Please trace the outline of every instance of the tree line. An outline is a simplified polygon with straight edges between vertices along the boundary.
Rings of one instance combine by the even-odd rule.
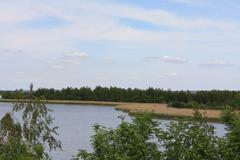
[[[240,106],[240,91],[217,90],[205,91],[179,91],[165,90],[157,88],[139,89],[135,88],[135,89],[130,88],[106,87],[97,86],[93,89],[88,87],[74,88],[69,87],[58,90],[51,88],[40,88],[33,92],[34,96],[43,96],[49,100],[72,100],[95,101],[102,101],[125,102],[129,102],[152,103],[166,103],[173,107],[186,108],[191,108],[195,107],[202,108],[218,108],[224,105],[231,105],[232,107],[239,108]],[[15,98],[19,93],[27,95],[29,92],[21,90],[17,90],[15,91],[1,91],[2,98],[11,99]]]

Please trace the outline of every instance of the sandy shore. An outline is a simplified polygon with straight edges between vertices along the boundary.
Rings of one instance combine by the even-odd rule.
[[[193,109],[182,109],[170,107],[167,106],[167,104],[155,104],[147,103],[149,104],[136,103],[132,103],[130,104],[125,104],[117,105],[115,108],[119,110],[126,111],[130,113],[134,113],[145,112],[150,112],[157,116],[162,117],[174,118],[175,117],[193,117],[194,111]],[[221,110],[217,110],[207,109],[205,110],[198,110],[202,113],[209,119],[212,120],[219,120],[221,112]]]
[[[129,112],[131,114],[133,114],[141,112],[149,112],[153,113],[153,115],[164,118],[171,118],[188,117],[192,117],[195,110],[191,109],[182,109],[170,107],[167,106],[167,104],[146,103],[132,103],[112,102],[92,101],[82,101],[62,100],[48,100],[47,103],[52,104],[76,104],[93,105],[103,105],[112,106],[116,108],[118,110]],[[207,109],[205,110],[200,110],[200,112],[204,114],[209,120],[219,120],[221,112],[221,110],[217,110]],[[0,102],[13,102],[16,100],[6,99],[0,99]]]

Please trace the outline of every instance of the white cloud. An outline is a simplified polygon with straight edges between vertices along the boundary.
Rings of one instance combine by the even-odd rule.
[[[95,2],[93,3],[88,3],[84,5],[78,6],[80,8],[87,11],[96,12],[100,14],[104,14],[108,16],[114,16],[118,17],[134,19],[156,24],[161,26],[165,26],[177,29],[195,29],[193,30],[200,29],[218,29],[223,30],[236,29],[239,27],[237,23],[231,22],[227,22],[220,20],[216,20],[208,18],[203,17],[195,18],[188,18],[174,14],[174,13],[163,10],[157,9],[153,10],[145,9],[138,7],[133,7],[117,4],[112,3],[108,4],[104,4],[104,5]]]
[[[209,61],[202,64],[204,66],[210,66],[208,67],[215,66],[231,66],[232,64],[227,62],[223,60],[211,60],[213,61]]]
[[[161,59],[161,61],[168,63],[179,63],[180,64],[189,62],[184,58],[177,57],[167,56],[163,56],[159,59]]]
[[[167,77],[177,77],[178,75],[178,74],[174,72],[171,72],[164,75]]]
[[[126,79],[131,80],[135,80],[133,81],[138,80],[138,77],[136,76],[130,76]]]
[[[24,73],[25,72],[19,71],[15,73],[18,75],[23,75]]]
[[[0,23],[16,23],[18,22],[30,20],[38,16],[38,13],[35,12],[31,10],[24,10],[24,8],[18,7],[17,7],[14,5],[11,6],[12,10],[9,8],[7,8],[1,7],[0,14]]]
[[[67,53],[64,55],[65,57],[78,58],[87,58],[89,55],[85,52],[70,52],[72,53]]]
[[[48,61],[48,64],[50,64],[50,67],[54,69],[60,69],[70,65],[77,65],[81,64],[81,61],[86,58],[90,56],[85,52],[68,52],[70,53],[66,53],[61,57],[53,61]]]
[[[63,64],[77,65],[80,64],[80,61],[78,60],[69,59],[66,59],[62,60],[58,63]]]
[[[62,67],[62,65],[54,64],[50,66],[51,68],[56,69],[61,69]]]
[[[159,60],[166,63],[171,63],[180,64],[187,63],[188,61],[187,59],[178,57],[168,56],[164,56],[160,57],[157,56],[153,57],[145,57],[144,60],[147,61],[154,61]]]
[[[199,1],[200,0],[168,0],[168,1],[177,3],[190,4],[197,5],[201,5],[207,2],[203,0]]]
[[[146,62],[151,61],[159,60],[161,58],[157,56],[147,56],[149,57],[144,57],[144,61],[148,61]]]
[[[79,41],[103,41],[127,43],[136,43],[140,45],[157,45],[164,49],[168,50],[170,49],[175,51],[186,48],[194,50],[203,49],[203,48],[200,42],[214,42],[223,41],[225,45],[216,47],[220,52],[224,48],[228,49],[229,48],[239,51],[240,49],[236,47],[232,48],[232,41],[239,41],[239,31],[237,31],[239,24],[235,22],[230,22],[222,20],[217,20],[206,18],[192,18],[182,17],[175,14],[174,13],[161,10],[153,10],[113,3],[99,3],[95,1],[81,3],[77,1],[71,1],[71,3],[66,3],[62,1],[57,4],[47,4],[40,2],[34,5],[33,1],[29,0],[31,5],[19,5],[19,6],[12,4],[10,8],[5,8],[3,11],[18,8],[22,8],[18,15],[29,16],[28,18],[22,18],[25,20],[30,20],[42,15],[49,16],[53,15],[70,22],[68,25],[48,30],[39,28],[23,28],[13,27],[6,31],[0,31],[1,36],[0,39],[0,48],[19,49],[28,50],[29,53],[50,53],[71,50],[75,49],[74,44]],[[177,29],[187,29],[183,31],[145,31],[131,28],[124,24],[119,23],[116,19],[122,18],[120,17],[140,20]],[[191,30],[199,29],[204,32],[195,32]],[[27,8],[30,8],[34,15],[30,14]],[[12,18],[12,21],[19,22],[13,18]],[[6,15],[5,19],[10,19]],[[212,29],[211,32],[205,30]],[[205,45],[205,48],[210,48]]]

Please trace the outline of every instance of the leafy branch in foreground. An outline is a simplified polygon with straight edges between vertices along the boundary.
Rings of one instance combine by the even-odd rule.
[[[132,122],[126,122],[123,118],[120,125],[116,129],[108,128],[99,125],[95,125],[94,128],[95,133],[92,137],[92,142],[93,152],[88,152],[85,150],[80,150],[74,159],[77,160],[151,160],[217,160],[239,160],[240,154],[240,119],[237,114],[231,113],[231,115],[236,115],[230,122],[225,118],[224,122],[229,126],[226,137],[217,137],[214,131],[214,127],[205,121],[207,120],[196,110],[194,119],[191,121],[177,121],[166,124],[160,124],[150,118],[149,114],[137,116]],[[227,116],[228,111],[226,110],[221,117]]]
[[[6,113],[0,122],[0,160],[35,160],[49,159],[48,153],[44,150],[47,145],[51,151],[53,149],[61,149],[61,142],[57,140],[54,136],[56,136],[58,127],[53,127],[53,122],[54,120],[51,115],[51,110],[46,107],[44,100],[34,97],[31,93],[27,98],[23,97],[14,104],[13,108],[12,113]],[[15,120],[14,115],[17,112],[22,113],[22,119],[19,123]]]
[[[240,112],[237,112],[233,110],[230,106],[226,106],[224,111],[222,114],[222,118],[225,123],[227,127],[226,130],[228,131],[226,135],[226,137],[224,149],[222,149],[225,154],[225,158],[228,160],[239,160],[240,158]]]
[[[158,132],[158,142],[162,144],[161,147],[164,148],[162,152],[163,152],[163,159],[171,160],[175,159],[184,160],[220,160],[222,155],[218,152],[219,144],[219,140],[214,131],[214,127],[208,124],[203,116],[196,110],[194,119],[190,121],[185,121],[171,122],[165,125],[165,130]]]
[[[115,129],[106,128],[102,126],[98,125],[94,126],[95,135],[92,138],[92,143],[94,151],[93,153],[89,153],[85,150],[81,150],[75,159],[77,160],[81,158],[85,160],[115,160],[119,159],[130,160],[138,160],[147,159],[158,160],[162,153],[158,151],[158,146],[153,140],[156,135],[156,130],[159,126],[157,122],[151,120],[150,116],[139,116],[130,123],[123,120],[125,119],[121,117],[122,121],[120,125]]]

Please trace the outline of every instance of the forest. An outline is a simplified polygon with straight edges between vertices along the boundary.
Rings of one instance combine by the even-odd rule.
[[[98,86],[93,89],[89,87],[74,88],[70,87],[64,88],[60,90],[44,88],[40,88],[34,91],[33,94],[38,97],[42,96],[49,100],[71,100],[94,101],[101,101],[124,102],[128,102],[151,103],[167,103],[169,106],[181,108],[214,108],[218,109],[225,105],[229,105],[235,108],[240,108],[240,91],[219,90],[199,91],[179,91],[165,90],[157,88],[139,89],[111,87],[104,87]],[[19,93],[27,95],[29,91],[19,90],[13,91],[1,91],[0,93],[4,99],[14,99]]]

